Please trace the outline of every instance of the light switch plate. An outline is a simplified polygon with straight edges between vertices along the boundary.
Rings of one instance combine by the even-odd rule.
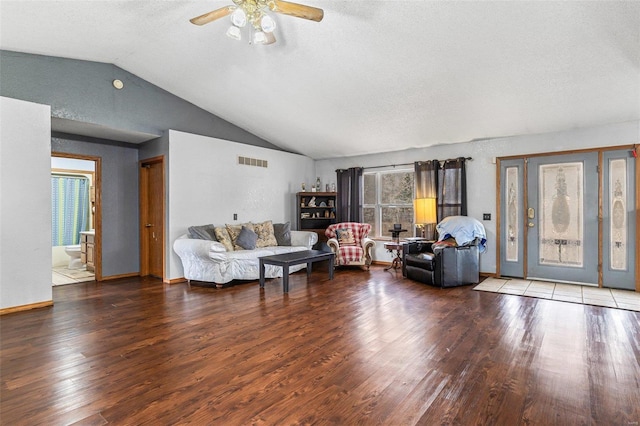
[[[484,213],[483,216],[483,220],[491,220],[491,214],[489,213]]]

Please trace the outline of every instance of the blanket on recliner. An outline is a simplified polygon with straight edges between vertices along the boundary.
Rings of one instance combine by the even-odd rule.
[[[486,232],[484,227],[481,222],[474,218],[466,216],[450,216],[443,219],[436,227],[439,236],[438,241],[441,241],[451,237],[455,239],[458,246],[463,246],[477,243],[481,253],[486,251]]]

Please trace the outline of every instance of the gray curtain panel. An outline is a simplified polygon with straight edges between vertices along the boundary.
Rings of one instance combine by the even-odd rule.
[[[437,198],[437,223],[449,216],[467,215],[466,175],[465,157],[441,161],[437,160],[420,161],[414,163],[415,177],[414,175],[415,189],[415,198]]]
[[[450,216],[467,215],[466,171],[465,161],[464,157],[447,160],[441,163],[438,175],[438,193],[437,202],[438,220],[440,221],[446,217]]]
[[[415,191],[415,198],[437,198],[438,182],[438,176],[439,164],[438,160],[431,160],[427,161],[414,162],[415,177],[414,175]]]
[[[336,212],[337,222],[362,222],[361,194],[363,170],[360,166],[347,169],[340,169],[336,170],[337,178],[337,201]]]
[[[414,175],[415,197],[416,199],[423,198],[438,198],[438,186],[439,168],[440,164],[438,160],[430,160],[426,161],[414,162],[415,177]],[[431,241],[435,236],[435,225],[429,223],[424,230],[424,236]],[[438,219],[436,219],[436,223],[439,223]],[[437,218],[441,217],[437,215]]]

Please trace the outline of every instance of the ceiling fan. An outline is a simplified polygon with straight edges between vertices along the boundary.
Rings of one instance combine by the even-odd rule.
[[[249,22],[254,29],[252,41],[256,44],[271,44],[275,42],[273,32],[276,26],[275,21],[269,16],[268,11],[314,21],[319,22],[323,19],[324,13],[322,9],[281,0],[232,0],[235,5],[231,5],[220,8],[191,19],[190,22],[196,25],[204,25],[224,17],[231,15],[232,26],[227,31],[226,35],[238,41],[242,38],[240,29]]]

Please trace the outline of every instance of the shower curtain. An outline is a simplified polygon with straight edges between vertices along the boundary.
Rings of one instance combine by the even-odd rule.
[[[89,179],[81,176],[60,176],[52,175],[51,185],[52,189],[52,246],[64,246],[78,244],[80,243],[80,232],[88,230],[89,218]]]

